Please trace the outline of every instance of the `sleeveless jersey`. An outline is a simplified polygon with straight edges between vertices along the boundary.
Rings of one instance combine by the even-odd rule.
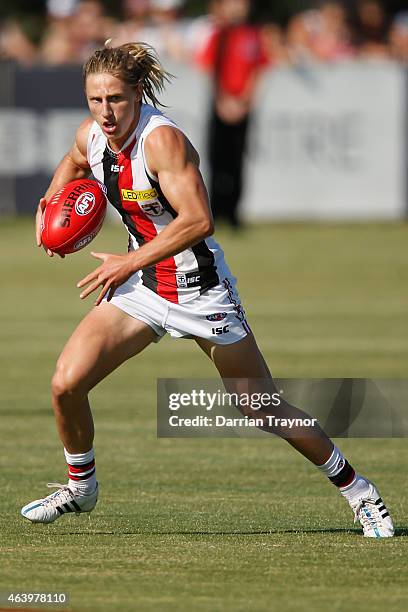
[[[116,153],[110,149],[105,135],[96,122],[91,125],[88,140],[87,154],[88,162],[96,179],[106,186],[108,199],[119,213],[129,234],[129,250],[135,250],[156,237],[177,215],[161,190],[158,179],[147,167],[144,150],[144,140],[158,126],[170,126],[179,129],[175,123],[152,106],[147,104],[142,104],[140,118],[135,131],[131,134],[120,152]],[[196,298],[201,294],[220,283],[220,280],[231,276],[228,268],[225,263],[222,250],[213,238],[208,238],[199,243],[154,265],[144,268],[138,272],[138,281],[163,298],[174,303],[184,303]]]

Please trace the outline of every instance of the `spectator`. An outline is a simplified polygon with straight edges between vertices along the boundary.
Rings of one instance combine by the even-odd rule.
[[[146,39],[146,30],[148,33],[148,26],[150,22],[151,13],[150,0],[123,0],[123,9],[124,21],[119,24],[115,30],[113,38],[115,47],[130,41],[139,41],[148,42]]]
[[[187,35],[188,22],[181,17],[181,11],[184,3],[183,0],[151,0],[152,14],[152,22],[156,29],[156,35],[157,37],[156,44],[152,43],[160,57],[168,57],[177,60],[182,60],[186,59],[186,44],[185,40]]]
[[[267,22],[260,27],[260,33],[262,46],[269,63],[272,66],[288,65],[290,62],[290,58],[286,41],[286,36],[284,30],[278,25],[271,22]]]
[[[211,104],[209,132],[210,197],[214,216],[224,218],[236,229],[239,225],[238,206],[243,187],[243,165],[246,146],[248,128],[257,80],[261,66],[267,65],[267,59],[263,50],[259,29],[249,24],[248,19],[251,6],[250,0],[218,0],[217,13],[218,24],[198,59],[201,66],[211,72],[213,79],[213,99]]]
[[[185,42],[187,50],[187,55],[191,60],[194,63],[200,64],[203,55],[209,40],[213,35],[216,28],[220,20],[219,9],[219,2],[216,0],[210,0],[208,3],[208,9],[206,14],[192,20],[188,29]]]
[[[47,27],[43,28],[43,18],[28,15],[8,18],[2,23],[0,33],[0,54],[27,65],[38,61],[50,64],[80,63],[107,39],[112,37],[114,46],[133,40],[146,41],[156,48],[161,56],[180,61],[191,61],[202,65],[209,48],[214,42],[215,31],[226,26],[226,13],[231,21],[239,22],[245,5],[251,0],[208,0],[208,13],[192,20],[183,17],[185,10],[191,5],[185,0],[118,0],[118,18],[123,17],[122,22],[106,17],[103,0],[44,0],[47,10]],[[285,29],[267,19],[258,32],[265,53],[271,65],[287,65],[304,60],[330,62],[356,57],[391,58],[407,63],[406,43],[408,11],[399,13],[390,26],[382,0],[316,0],[315,8],[296,14]],[[351,30],[345,4],[352,6],[353,26]],[[268,15],[268,9],[263,10],[264,15]]]
[[[76,0],[65,0],[60,4],[50,0],[48,4],[49,27],[42,46],[41,53],[42,61],[47,64],[54,65],[76,63],[81,63],[97,48],[101,47],[106,39],[111,35],[112,29],[111,23],[107,18],[100,0],[84,0],[80,2]]]
[[[73,39],[75,47],[75,55],[78,62],[82,64],[96,49],[101,48],[107,38],[111,36],[112,32],[109,26],[111,22],[107,20],[104,9],[99,0],[82,0],[73,16],[71,23],[71,35]]]
[[[180,14],[183,4],[182,0],[140,0],[125,0],[125,15],[131,18],[119,26],[114,37],[114,44],[118,45],[131,41],[141,41],[149,44],[157,50],[158,55],[164,58],[171,58],[177,60],[184,60],[186,55],[185,34],[186,24]]]
[[[314,41],[313,50],[315,57],[322,61],[335,61],[352,58],[355,54],[351,42],[351,33],[347,21],[347,15],[345,9],[339,1],[328,1],[323,3],[319,11],[321,25],[320,30]]]
[[[47,16],[48,24],[40,50],[39,57],[44,64],[57,65],[77,62],[74,43],[71,37],[71,20],[78,6],[78,0],[47,0]]]
[[[29,66],[36,62],[37,58],[37,47],[31,38],[25,30],[24,24],[20,20],[9,18],[3,25],[0,32],[0,59],[3,57],[13,60],[25,66]]]
[[[390,48],[391,56],[398,61],[403,63],[408,64],[408,10],[397,14],[392,24],[389,37],[390,41]]]
[[[295,63],[306,60],[311,60],[313,57],[313,40],[319,31],[320,23],[319,14],[317,10],[313,9],[294,15],[288,24],[287,38],[290,55],[292,59]]]
[[[388,24],[383,4],[380,0],[360,0],[357,4],[356,27],[356,43],[359,55],[372,58],[386,58],[390,55],[387,43]]]
[[[304,59],[317,59],[325,62],[329,62],[352,58],[355,54],[351,41],[351,32],[347,22],[347,14],[342,4],[335,0],[329,0],[321,3],[320,9],[310,10],[295,16],[290,23],[288,31],[288,37],[292,58],[296,61]]]
[[[50,19],[63,19],[69,17],[73,15],[77,9],[80,0],[47,0],[46,4],[47,8],[47,12]]]

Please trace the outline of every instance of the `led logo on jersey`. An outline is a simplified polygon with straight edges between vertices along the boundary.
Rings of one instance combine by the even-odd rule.
[[[87,215],[91,212],[95,205],[95,196],[90,192],[85,192],[79,196],[76,201],[75,206],[75,210],[78,215],[83,216]]]
[[[137,190],[123,189],[121,191],[123,201],[144,201],[153,200],[158,197],[157,189],[153,188],[149,190],[141,190],[135,191]]]

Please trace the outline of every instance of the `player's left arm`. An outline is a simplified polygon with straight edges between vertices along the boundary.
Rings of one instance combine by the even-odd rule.
[[[164,195],[172,207],[177,212],[177,216],[160,234],[140,248],[125,255],[115,255],[104,253],[91,253],[104,263],[78,283],[78,287],[88,286],[81,293],[82,300],[102,285],[102,289],[95,303],[99,304],[107,293],[111,299],[116,288],[125,282],[132,274],[141,269],[155,264],[174,255],[199,242],[213,233],[214,227],[206,189],[199,168],[199,156],[187,138],[178,130],[169,126],[161,126],[150,133],[145,142],[146,161],[151,172],[158,176],[159,183]]]

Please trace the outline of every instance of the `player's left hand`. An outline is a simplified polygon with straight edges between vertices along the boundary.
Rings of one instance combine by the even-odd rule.
[[[77,287],[81,288],[88,285],[84,291],[80,294],[80,298],[84,299],[91,293],[102,285],[102,289],[98,297],[95,302],[96,306],[100,304],[104,297],[108,294],[107,300],[110,301],[113,296],[116,289],[125,282],[135,271],[128,256],[126,255],[116,255],[112,254],[91,252],[91,255],[103,262],[100,266],[77,283]]]

